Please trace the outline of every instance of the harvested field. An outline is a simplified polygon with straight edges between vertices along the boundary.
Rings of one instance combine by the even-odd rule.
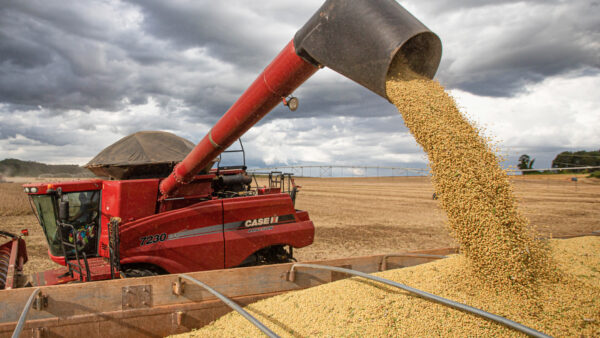
[[[390,177],[386,178],[297,178],[296,182],[302,186],[297,202],[297,208],[308,210],[316,228],[315,243],[309,247],[295,251],[299,260],[307,260],[378,254],[456,246],[447,228],[445,215],[438,207],[439,200],[432,200],[433,188],[429,177]],[[587,234],[600,229],[600,180],[587,178],[579,174],[577,182],[572,182],[566,174],[545,176],[514,176],[510,178],[523,213],[537,228],[541,237]]]
[[[331,337],[352,336],[399,337],[452,336],[502,336],[525,336],[499,324],[419,298],[403,291],[359,278],[351,278],[300,291],[292,292],[257,302],[246,307],[249,312],[279,335],[286,337],[326,336]],[[430,263],[407,268],[381,272],[376,275],[503,316],[553,336],[597,336],[600,332],[600,244],[599,236],[550,241],[553,256],[564,276],[560,283],[543,283],[535,297],[525,298],[519,293],[496,293],[476,279],[464,278],[469,275],[463,255],[456,255]],[[211,337],[264,336],[237,313],[233,312],[222,317],[210,325],[182,336],[195,337]]]
[[[398,252],[456,246],[447,229],[445,216],[438,206],[439,201],[432,199],[433,189],[429,177],[375,178],[297,178],[296,182],[302,186],[297,201],[297,208],[308,210],[316,229],[314,245],[294,251],[300,261]],[[511,178],[522,212],[536,226],[542,236],[557,236],[586,234],[600,229],[600,180],[587,178],[580,174],[578,182],[572,182],[567,174],[546,176],[516,176]],[[27,274],[59,266],[48,259],[45,238],[30,208],[19,184],[0,184],[3,189],[0,199],[15,196],[22,199],[18,207],[26,206],[29,214],[21,216],[0,216],[0,229],[16,233],[26,227],[31,235],[26,239],[30,262],[26,266]],[[0,204],[0,214],[13,213],[13,209],[6,204]]]
[[[32,214],[32,211],[28,201],[27,196],[24,192],[20,184],[2,182],[4,183],[0,183],[0,216],[19,216]]]

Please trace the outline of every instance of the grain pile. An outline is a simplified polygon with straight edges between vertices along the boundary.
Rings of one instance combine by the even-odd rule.
[[[438,82],[423,78],[410,71],[400,56],[390,70],[387,83],[387,95],[402,115],[406,125],[428,156],[435,190],[439,198],[442,209],[446,212],[451,230],[476,277],[485,279],[499,287],[520,288],[527,294],[539,279],[555,278],[553,265],[543,242],[534,240],[534,231],[518,209],[507,174],[501,168],[495,153],[476,127],[458,109],[453,99]]]
[[[246,310],[279,335],[288,337],[329,336],[406,336],[518,336],[522,335],[503,326],[411,295],[405,292],[358,278],[352,278],[274,297],[247,306]],[[600,251],[600,237],[582,237],[566,240],[550,240],[552,254],[564,275],[560,282],[545,281],[541,283],[537,300],[525,298],[517,291],[498,293],[479,281],[465,278],[468,267],[462,254],[427,264],[374,274],[438,295],[492,312],[554,336],[596,336],[600,334]],[[237,313],[231,313],[200,330],[189,333],[184,336],[213,337],[264,336]]]

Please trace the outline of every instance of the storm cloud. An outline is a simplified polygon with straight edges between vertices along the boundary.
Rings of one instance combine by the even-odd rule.
[[[197,142],[228,108],[322,3],[316,0],[296,2],[286,0],[253,2],[241,1],[176,0],[86,1],[69,2],[32,0],[28,1],[5,1],[0,8],[0,158],[11,157],[55,163],[84,163],[104,147],[130,133],[140,130],[168,130]],[[598,95],[582,96],[577,83],[597,84],[600,77],[600,25],[598,1],[541,1],[441,0],[424,2],[410,0],[399,2],[441,37],[444,47],[443,57],[437,76],[475,120],[483,123],[502,120],[502,128],[490,129],[502,140],[509,157],[518,156],[517,152],[546,153],[548,158],[560,150],[597,147],[600,141],[590,130],[590,121],[600,114]],[[427,160],[404,126],[394,107],[373,93],[330,70],[320,71],[294,94],[300,98],[300,109],[295,114],[280,106],[244,137],[254,153],[248,156],[254,165],[306,163],[386,164],[409,163],[423,166]],[[562,116],[566,111],[577,117],[557,128],[531,126],[548,115]],[[558,104],[541,107],[534,105],[557,85],[567,85]],[[519,132],[532,134],[531,138],[514,139]],[[522,115],[532,117],[525,124]],[[584,140],[576,135],[592,135]]]

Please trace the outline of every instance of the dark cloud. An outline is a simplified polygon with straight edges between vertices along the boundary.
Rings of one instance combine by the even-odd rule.
[[[246,6],[244,2],[232,1],[224,3],[207,0],[195,1],[180,1],[168,2],[157,0],[129,0],[141,8],[144,15],[144,27],[146,31],[162,39],[174,42],[174,47],[184,49],[194,47],[205,47],[210,55],[226,62],[235,64],[242,68],[249,68],[255,71],[265,66],[265,61],[273,57],[280,47],[292,38],[295,31],[293,26],[281,25],[275,13],[262,12],[260,8],[253,10],[251,6]],[[290,33],[286,35],[281,34],[282,28]]]
[[[90,156],[119,138],[135,131],[156,129],[172,131],[197,142],[242,93],[321,4],[323,0],[250,2],[241,0],[215,1],[204,0],[146,1],[79,1],[67,4],[61,1],[5,1],[0,8],[0,148],[0,157],[35,146],[31,156],[53,158],[48,149],[61,146],[80,158]],[[527,1],[497,0],[427,1],[406,0],[401,3],[443,38],[444,55],[437,77],[448,87],[479,95],[509,97],[525,93],[532,86],[554,76],[596,76],[600,71],[600,22],[597,18],[598,1],[531,0]],[[293,113],[280,105],[256,127],[272,139],[249,133],[249,146],[255,146],[258,153],[249,157],[253,164],[270,163],[277,157],[289,163],[296,161],[312,162],[322,159],[347,163],[373,160],[385,163],[402,160],[398,157],[379,159],[384,154],[408,154],[411,163],[422,163],[409,156],[420,154],[394,107],[381,97],[329,70],[321,70],[294,93],[300,100],[300,109]],[[282,150],[288,144],[294,155]],[[278,147],[268,142],[281,142]]]
[[[62,134],[64,133],[57,134],[56,129],[40,128],[36,126],[25,123],[21,121],[17,122],[3,121],[0,124],[0,140],[7,139],[12,139],[9,144],[16,145],[22,145],[27,144],[40,143],[55,146],[63,146],[75,141],[70,133]],[[22,135],[23,139],[17,137]]]
[[[523,91],[526,86],[537,83],[548,77],[567,73],[575,70],[600,69],[600,44],[600,23],[594,3],[586,0],[578,0],[566,2],[558,0],[544,1],[477,1],[439,1],[422,4],[425,12],[422,19],[436,32],[440,35],[445,46],[444,56],[438,76],[448,87],[462,89],[478,95],[495,96],[513,96]],[[422,3],[415,3],[414,7],[420,7]]]
[[[70,6],[61,10],[62,6],[48,2],[31,3],[9,2],[0,9],[0,30],[4,38],[0,44],[0,54],[3,61],[0,65],[0,102],[19,105],[42,106],[59,109],[78,109],[87,110],[94,108],[116,109],[120,107],[119,102],[125,92],[123,82],[117,80],[127,75],[127,69],[115,59],[118,55],[113,46],[107,45],[102,40],[93,40],[82,35],[94,22],[73,19],[89,17],[84,6],[78,5],[72,7],[81,11],[75,14]]]
[[[143,1],[133,0],[127,3],[78,2],[69,6],[53,1],[9,2],[0,9],[0,101],[16,105],[41,106],[58,109],[101,109],[116,111],[129,104],[143,104],[151,96],[166,104],[171,99],[183,99],[191,108],[196,119],[213,121],[223,113],[312,13],[318,8],[320,0],[292,6],[287,3],[246,4],[242,1]],[[558,1],[439,1],[425,3],[407,2],[406,6],[443,37],[446,53],[439,72],[440,79],[451,88],[458,88],[481,95],[506,96],[521,92],[526,85],[578,68],[599,68],[597,39],[600,29],[589,2],[575,1],[568,4]],[[348,81],[312,81],[299,91],[305,94],[303,105],[309,117],[325,114],[360,115],[365,114],[390,114],[380,99]]]

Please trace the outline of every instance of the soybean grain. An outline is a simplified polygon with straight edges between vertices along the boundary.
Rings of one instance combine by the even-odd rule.
[[[266,299],[249,305],[245,309],[281,337],[344,337],[348,336],[369,337],[489,336],[508,337],[525,336],[520,333],[496,323],[416,297],[408,293],[357,278],[351,278]],[[564,275],[560,281],[546,281],[539,283],[538,297],[534,299],[523,297],[518,290],[504,289],[501,293],[480,280],[471,277],[465,255],[455,255],[428,264],[376,273],[376,275],[497,314],[553,336],[575,337],[600,335],[600,237],[583,237],[566,240],[549,240],[553,256]],[[233,312],[200,329],[181,335],[183,337],[258,337],[265,336],[237,313]]]

